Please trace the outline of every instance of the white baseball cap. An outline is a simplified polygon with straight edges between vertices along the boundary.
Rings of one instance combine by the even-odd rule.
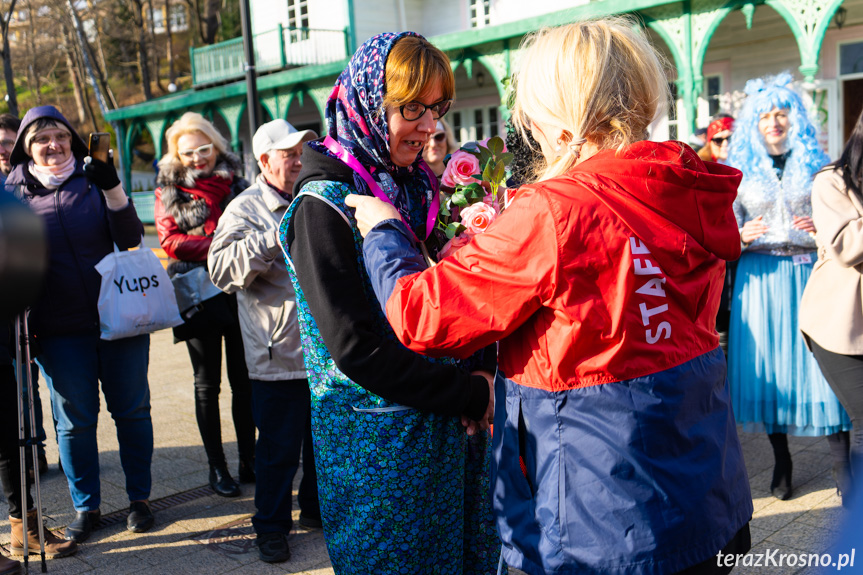
[[[256,160],[260,161],[262,155],[267,154],[273,150],[282,150],[291,148],[304,141],[317,138],[317,134],[312,130],[307,130],[299,131],[286,121],[282,119],[277,119],[262,125],[256,132],[253,138],[252,146],[254,155]]]

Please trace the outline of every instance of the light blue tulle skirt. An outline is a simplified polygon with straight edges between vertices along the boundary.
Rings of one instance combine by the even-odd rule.
[[[807,347],[798,327],[798,306],[814,264],[794,265],[792,257],[743,252],[738,264],[732,302],[729,342],[729,365],[728,376],[732,394],[733,408],[738,423],[742,423],[745,431],[789,434],[803,436],[821,436],[851,429],[849,418],[824,378],[814,357]],[[811,253],[812,262],[816,262],[816,253]]]

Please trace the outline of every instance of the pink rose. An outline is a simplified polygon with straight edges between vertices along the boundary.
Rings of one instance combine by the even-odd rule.
[[[469,243],[472,238],[472,234],[464,232],[449,241],[443,246],[438,255],[439,260],[452,255],[459,249]]]
[[[498,215],[496,209],[492,206],[483,202],[478,202],[463,208],[460,212],[461,222],[471,234],[481,233],[495,220]]]
[[[457,185],[465,185],[477,181],[471,176],[480,173],[479,160],[471,154],[462,150],[458,150],[452,154],[444,172],[442,178],[442,185],[453,188]]]

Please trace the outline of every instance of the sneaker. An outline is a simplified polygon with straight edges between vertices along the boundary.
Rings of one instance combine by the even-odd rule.
[[[287,561],[291,556],[286,536],[282,533],[265,533],[263,534],[258,534],[256,540],[260,559],[265,562],[270,563],[279,563]]]
[[[148,501],[134,501],[130,503],[130,512],[127,518],[127,529],[132,532],[139,533],[148,531],[154,524],[154,516]]]
[[[320,517],[312,517],[305,515],[301,513],[298,522],[300,526],[309,529],[322,529],[322,521]]]

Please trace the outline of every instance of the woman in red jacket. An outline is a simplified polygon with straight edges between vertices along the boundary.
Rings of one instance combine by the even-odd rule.
[[[161,245],[169,257],[167,270],[170,277],[199,268],[206,268],[208,251],[219,219],[227,203],[247,187],[249,182],[236,175],[242,169],[238,158],[227,150],[227,142],[201,114],[187,112],[167,130],[168,153],[160,160],[155,209],[156,225]],[[187,323],[174,329],[175,341],[186,341],[194,373],[196,416],[210,468],[209,483],[217,494],[227,497],[240,496],[240,488],[228,471],[222,445],[219,403],[222,343],[224,337],[228,377],[232,392],[232,412],[237,436],[240,482],[254,482],[255,431],[251,405],[251,391],[237,311],[236,295],[221,293],[205,301],[202,309],[190,317],[184,314]]]
[[[726,382],[726,364],[714,329],[726,260],[738,258],[741,248],[731,207],[741,173],[719,164],[706,165],[684,143],[647,141],[647,129],[668,99],[662,67],[654,50],[630,20],[599,20],[539,31],[529,40],[522,57],[514,113],[516,126],[538,140],[546,163],[537,182],[521,188],[503,216],[454,255],[428,270],[396,213],[369,196],[349,196],[364,234],[365,263],[394,331],[405,346],[422,354],[463,356],[499,340],[499,371],[495,389],[493,499],[506,564],[531,574],[608,573],[622,574],[728,573],[737,555],[750,547],[748,522],[754,509]]]

